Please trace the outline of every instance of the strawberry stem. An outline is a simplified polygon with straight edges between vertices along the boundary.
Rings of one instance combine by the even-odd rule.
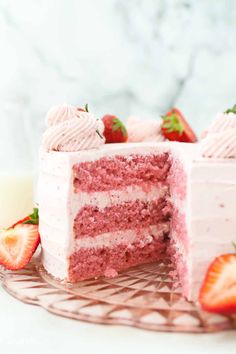
[[[29,220],[27,220],[22,224],[29,224],[38,225],[39,223],[39,219],[38,208],[34,208],[33,211],[33,213],[29,215]]]
[[[103,140],[103,137],[97,128],[96,132],[101,139]]]
[[[231,108],[226,110],[224,113],[229,114],[227,113],[232,113],[236,114],[236,104]]]
[[[85,104],[85,109],[84,107],[85,111],[85,112],[89,112],[88,105],[89,104]]]

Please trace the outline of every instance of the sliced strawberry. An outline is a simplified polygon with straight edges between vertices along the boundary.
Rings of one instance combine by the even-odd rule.
[[[227,315],[234,313],[236,313],[236,254],[226,254],[216,258],[210,266],[207,273],[203,284],[200,291],[199,297],[199,301],[203,309],[207,311]]]
[[[13,228],[18,225],[23,224],[29,224],[38,225],[39,221],[38,209],[36,208],[34,208],[33,211],[33,213],[18,221],[9,228]]]
[[[23,224],[28,221],[30,220],[30,216],[28,216],[18,221],[9,228],[13,228],[18,225]]]
[[[106,143],[122,143],[127,141],[128,137],[127,129],[120,119],[119,120],[116,116],[107,114],[102,118],[104,125],[105,128],[103,134],[106,140]]]
[[[182,113],[176,108],[174,108],[169,111],[166,115],[162,116],[163,121],[162,126],[162,132],[163,134],[168,140],[173,141],[184,142],[193,143],[197,141],[197,138],[190,126],[185,119]]]
[[[32,256],[37,248],[40,241],[38,230],[38,226],[30,224],[19,224],[12,228],[0,231],[0,263],[8,269],[11,270],[18,270],[24,268],[29,262]]]

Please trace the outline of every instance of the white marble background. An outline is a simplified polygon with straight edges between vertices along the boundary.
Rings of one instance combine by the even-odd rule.
[[[157,116],[159,112],[164,112],[171,106],[175,105],[181,108],[199,134],[211,120],[217,111],[224,110],[236,102],[236,0],[231,0],[0,0],[0,148],[10,144],[26,155],[26,151],[37,151],[44,125],[44,114],[50,106],[62,102],[82,105],[88,102],[95,114],[114,113],[125,119],[128,115]],[[9,128],[10,121],[13,127]]]

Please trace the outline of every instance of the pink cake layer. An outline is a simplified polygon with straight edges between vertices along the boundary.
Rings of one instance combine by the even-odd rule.
[[[140,155],[122,156],[116,156],[112,158],[105,157],[92,162],[84,162],[74,165],[73,169],[74,171],[74,186],[76,192],[84,191],[86,192],[105,191],[121,189],[123,187],[131,185],[141,185],[144,183],[153,183],[166,180],[166,179],[170,166],[169,156],[167,152],[159,155],[148,155],[144,156]]]
[[[182,293],[187,299],[189,296],[189,271],[186,260],[184,254],[179,248],[180,243],[176,244],[178,243],[172,238],[173,239],[170,239],[168,247],[167,252],[176,268],[176,274],[178,275],[179,281],[182,287]]]
[[[186,175],[183,169],[182,165],[178,159],[173,159],[169,174],[167,179],[172,202],[172,215],[170,223],[170,241],[168,247],[168,253],[170,254],[172,261],[176,268],[177,273],[183,290],[183,294],[187,296],[189,289],[189,285],[188,281],[189,277],[189,271],[187,263],[187,259],[189,250],[189,241],[187,228],[186,223],[185,209],[185,205],[184,201],[186,197],[187,185]]]
[[[152,225],[156,225],[160,222],[166,221],[168,222],[171,216],[171,205],[167,198],[160,198],[159,200],[147,201],[138,200],[114,205],[100,209],[97,207],[87,205],[80,210],[77,215],[74,222],[74,233],[76,238],[81,238],[87,236],[92,237],[103,233],[112,232],[129,229],[140,229]]]
[[[170,195],[176,197],[178,197],[178,199],[183,200],[186,198],[187,186],[187,178],[185,173],[184,173],[182,165],[178,159],[171,159],[171,167],[168,174],[167,178],[167,182],[170,190]]]
[[[183,212],[183,211],[178,210],[177,208],[172,206],[172,215],[170,225],[170,229],[172,230],[172,234],[176,235],[176,236],[181,243],[184,253],[187,254],[189,250],[189,242],[187,229],[186,224],[186,218]]]
[[[124,244],[115,245],[114,247],[88,248],[82,248],[71,255],[70,257],[69,280],[73,282],[79,281],[103,275],[116,275],[118,271],[137,265],[157,261],[165,251],[167,244],[160,239],[156,240],[155,237],[152,242],[143,246],[143,244],[139,242],[134,242],[128,246]]]

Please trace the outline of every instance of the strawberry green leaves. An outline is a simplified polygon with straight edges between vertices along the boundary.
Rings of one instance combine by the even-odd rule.
[[[232,113],[236,114],[236,103],[232,108],[228,109],[223,113],[227,113],[226,114]]]
[[[23,223],[23,224],[27,224],[38,225],[39,223],[39,217],[38,208],[34,208],[33,213],[29,215],[29,219],[24,222]]]
[[[122,121],[117,118],[113,118],[113,122],[112,129],[113,132],[117,131],[119,128],[122,133],[124,137],[127,137],[127,130],[123,123],[122,122]]]
[[[197,141],[197,137],[191,127],[186,120],[180,110],[176,108],[173,108],[163,116],[162,117],[163,123],[162,121],[161,129],[163,134],[165,138],[171,141],[185,142],[189,143],[193,143]]]
[[[184,129],[183,125],[180,123],[179,118],[176,114],[171,114],[173,115],[166,116],[162,116],[163,121],[163,126],[166,130],[169,133],[173,132],[177,132],[181,135],[183,133]]]

